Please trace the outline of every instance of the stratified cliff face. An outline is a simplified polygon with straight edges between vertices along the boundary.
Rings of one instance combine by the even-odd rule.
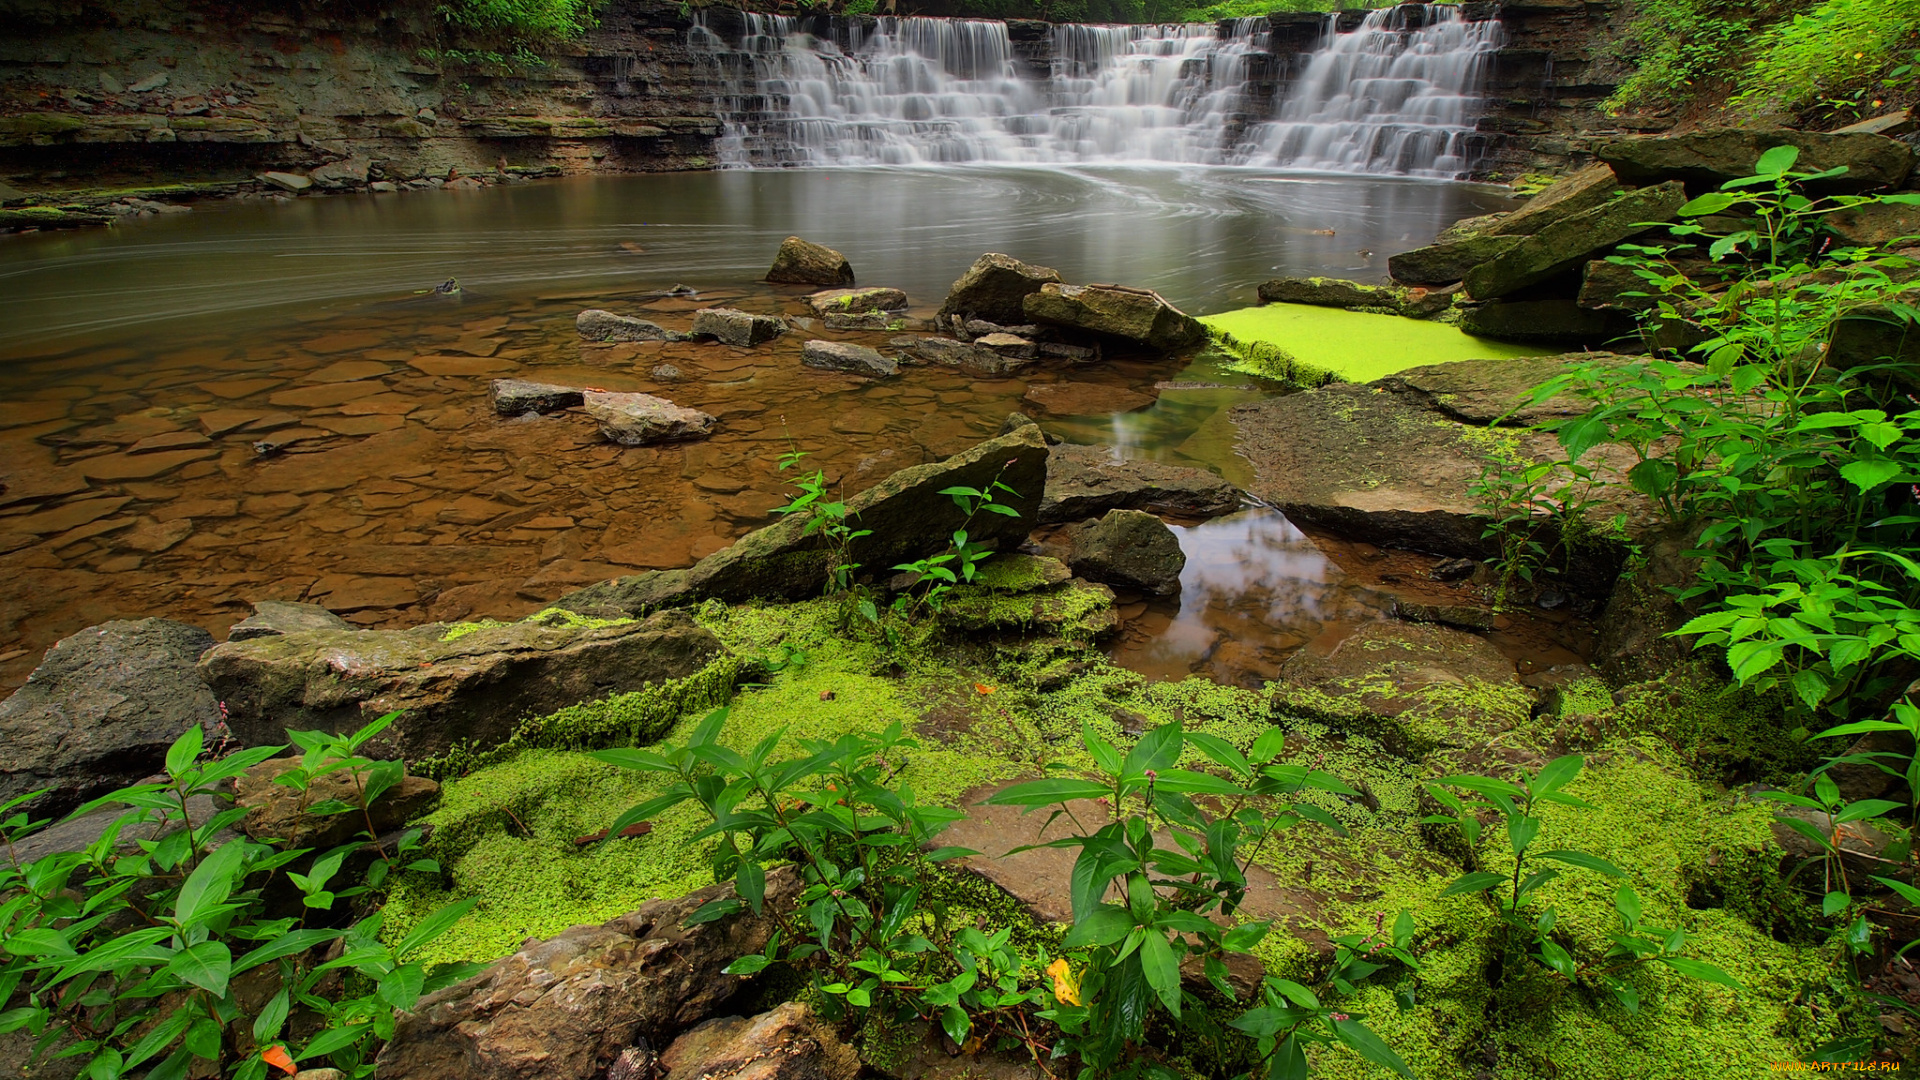
[[[218,7],[200,0],[130,0],[110,8],[54,3],[20,13],[0,36],[0,175],[25,190],[168,181],[243,180],[265,170],[304,172],[333,162],[346,167],[327,172],[400,182],[457,175],[488,177],[505,167],[523,172],[702,168],[718,133],[711,67],[688,53],[686,19],[677,5],[625,1],[607,10],[601,30],[535,66],[511,68],[433,56],[429,4],[382,5],[380,14],[358,14],[346,4]]]
[[[182,183],[175,195],[277,190],[255,177],[278,172],[297,190],[496,180],[568,172],[698,169],[713,165],[722,74],[712,57],[688,45],[693,9],[652,0],[615,0],[602,11],[602,27],[532,66],[509,67],[436,53],[431,0],[400,0],[360,9],[343,0],[323,4],[149,0],[6,0],[11,9],[0,28],[0,180],[28,194],[62,192],[72,206],[99,208],[115,189]],[[1508,38],[1490,73],[1487,171],[1497,175],[1563,167],[1580,153],[1582,134],[1619,126],[1596,108],[1612,87],[1599,54],[1614,10],[1609,0],[1524,0],[1506,5],[1468,4],[1467,18],[1502,17]],[[1279,12],[1271,18],[1271,57],[1250,67],[1257,98],[1269,101],[1325,30],[1325,16]],[[1021,63],[1039,76],[1050,64],[1052,35],[1044,23],[1011,25]],[[738,41],[745,21],[737,10],[715,7],[700,16],[722,40]],[[1342,29],[1358,24],[1359,11],[1342,15]]]

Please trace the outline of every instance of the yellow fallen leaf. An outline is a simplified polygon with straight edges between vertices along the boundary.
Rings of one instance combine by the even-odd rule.
[[[1077,1006],[1081,1004],[1077,983],[1072,974],[1069,964],[1064,958],[1053,960],[1046,973],[1052,977],[1054,995],[1058,1001],[1064,1004]]]

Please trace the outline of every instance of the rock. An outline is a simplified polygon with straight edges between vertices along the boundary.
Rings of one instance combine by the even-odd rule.
[[[585,412],[599,422],[602,435],[610,441],[628,446],[642,446],[665,442],[699,439],[709,436],[719,421],[711,414],[677,405],[666,399],[640,393],[605,393],[589,391],[582,393]]]
[[[1700,612],[1698,599],[1682,604],[1674,593],[1698,583],[1699,560],[1685,553],[1698,547],[1698,530],[1681,530],[1667,526],[1641,539],[1642,558],[1616,581],[1596,622],[1591,663],[1617,685],[1660,678],[1680,667],[1695,652],[1692,638],[1667,636]]]
[[[659,1064],[667,1070],[666,1080],[711,1080],[722,1077],[728,1080],[853,1080],[864,1073],[858,1055],[838,1037],[831,1025],[818,1021],[806,1005],[791,1001],[753,1018],[725,1017],[706,1021],[676,1039],[660,1057]]]
[[[1037,325],[1027,324],[1005,326],[982,319],[965,319],[960,328],[962,336],[969,339],[976,339],[995,334],[1009,334],[1029,339],[1035,339],[1041,335],[1043,329]]]
[[[1534,405],[1525,403],[1534,388],[1561,374],[1574,364],[1623,365],[1642,358],[1590,352],[1536,357],[1522,357],[1437,364],[1413,368],[1379,379],[1377,385],[1398,394],[1405,394],[1425,408],[1460,422],[1478,425],[1500,423],[1522,426],[1579,415],[1589,408],[1583,399],[1570,395],[1560,395]]]
[[[195,672],[195,662],[214,642],[205,630],[179,622],[150,618],[136,621],[115,621],[90,627],[57,642],[21,688],[0,704],[0,736],[8,750],[0,767],[0,801],[42,789],[48,792],[32,805],[36,816],[61,816],[82,802],[143,779],[163,768],[165,749],[191,725],[219,721],[219,700]]]
[[[1303,648],[1283,663],[1276,689],[1281,710],[1323,719],[1339,728],[1355,729],[1379,738],[1392,752],[1419,757],[1437,748],[1481,746],[1530,722],[1533,697],[1518,681],[1513,663],[1483,637],[1442,626],[1382,622],[1365,624],[1323,656]]]
[[[908,304],[908,297],[901,290],[883,287],[824,290],[807,296],[807,302],[816,315],[824,317],[835,313],[853,315],[875,312],[894,312],[904,310]]]
[[[999,550],[1017,547],[1031,530],[1045,484],[1047,445],[1039,427],[1028,425],[940,462],[907,468],[847,500],[848,514],[867,535],[852,542],[851,559],[869,572],[887,572],[890,567],[941,552],[966,517],[941,489],[960,485],[984,490],[998,480],[1014,489],[1000,501],[1018,511],[1019,517],[980,513],[968,526],[973,541]],[[803,598],[818,595],[826,582],[828,555],[817,533],[809,533],[802,515],[793,515],[746,536],[687,570],[641,575],[605,582],[563,597],[555,606],[587,614],[624,614],[656,605],[711,597],[729,601],[757,598]]]
[[[183,518],[160,522],[149,519],[143,520],[130,530],[117,536],[113,542],[113,546],[120,549],[146,553],[155,553],[171,550],[194,532],[192,520]]]
[[[842,371],[877,378],[890,377],[899,373],[899,365],[872,348],[854,344],[811,339],[803,345],[802,362],[805,366],[825,370]]]
[[[1171,529],[1152,514],[1137,510],[1115,509],[1097,520],[1071,527],[1064,537],[1073,547],[1068,563],[1075,574],[1097,582],[1166,596],[1178,591],[1186,557]]]
[[[229,631],[228,641],[242,641],[311,631],[356,630],[355,626],[319,605],[271,600],[254,601],[254,614],[232,626]]]
[[[29,197],[26,193],[0,181],[0,206],[9,206],[26,202]]]
[[[127,92],[138,94],[150,93],[167,85],[169,81],[169,74],[163,71],[150,74],[126,86]]]
[[[1102,358],[1100,344],[1096,341],[1086,345],[1077,345],[1055,342],[1038,342],[1037,348],[1040,355],[1045,358],[1062,359],[1074,364],[1099,362]]]
[[[1174,466],[1152,461],[1119,459],[1116,451],[1106,447],[1061,445],[1049,453],[1045,493],[1036,518],[1042,524],[1076,521],[1095,517],[1117,508],[1188,517],[1214,517],[1240,508],[1241,493],[1224,479],[1202,469]]]
[[[1049,283],[1060,283],[1062,279],[1057,272],[1049,268],[1027,264],[1005,254],[988,253],[980,256],[962,276],[954,282],[936,318],[936,323],[944,329],[955,316],[964,319],[980,319],[1003,325],[1019,324],[1027,321],[1024,311],[1024,299]]]
[[[1393,608],[1394,616],[1409,622],[1434,624],[1479,633],[1489,632],[1495,625],[1495,615],[1491,610],[1459,604],[1426,604],[1396,599]]]
[[[790,235],[783,241],[765,280],[776,283],[810,284],[834,287],[854,286],[855,277],[848,260],[838,251]]]
[[[1257,477],[1248,490],[1298,524],[1317,526],[1347,538],[1453,557],[1483,559],[1493,554],[1483,536],[1483,504],[1469,492],[1484,469],[1486,446],[1483,427],[1458,423],[1428,406],[1424,393],[1394,391],[1394,384],[1385,380],[1362,386],[1340,384],[1234,407],[1229,414],[1239,433],[1237,450],[1252,463]],[[1597,522],[1622,512],[1633,535],[1647,528],[1655,515],[1641,499],[1610,489],[1593,509]],[[1555,460],[1563,453],[1550,434],[1522,430],[1514,433],[1514,452],[1530,460]],[[1622,553],[1602,544],[1587,554],[1593,563],[1577,562],[1578,578],[1605,584],[1617,570]],[[1591,450],[1585,463],[1600,469],[1629,467],[1633,459],[1625,449],[1606,445]]]
[[[1116,338],[1163,352],[1175,351],[1203,343],[1207,338],[1205,327],[1152,291],[1115,285],[1075,286],[1049,283],[1024,298],[1022,310],[1028,320]]]
[[[1458,240],[1439,243],[1389,257],[1389,272],[1396,282],[1411,285],[1442,286],[1461,281],[1472,268],[1497,256],[1519,243],[1523,237],[1517,236],[1474,235]]]
[[[548,625],[535,621],[475,629],[448,641],[445,627],[436,624],[404,630],[307,631],[218,645],[201,659],[197,670],[228,708],[228,727],[247,745],[283,742],[288,729],[350,732],[392,710],[404,715],[368,746],[369,756],[417,761],[442,755],[463,741],[485,748],[505,741],[525,718],[695,673],[723,651],[719,641],[681,612],[663,612],[644,621],[602,626]]]
[[[1842,824],[1837,836],[1841,859],[1847,878],[1863,882],[1874,876],[1892,876],[1898,873],[1906,859],[1889,858],[1890,849],[1900,838],[1888,828],[1876,824],[1871,819]],[[1775,821],[1771,828],[1773,839],[1786,856],[1786,861],[1794,868],[1827,856],[1828,852],[1802,833],[1784,824],[1784,820],[1794,819],[1812,826],[1821,833],[1834,837],[1836,831],[1831,817],[1820,810],[1775,805]]]
[[[778,317],[754,314],[728,308],[711,308],[695,311],[691,334],[695,338],[710,337],[726,345],[749,347],[770,341],[786,332],[788,324]]]
[[[979,348],[985,348],[1003,357],[1020,360],[1036,359],[1038,352],[1035,343],[1029,339],[1007,333],[994,333],[977,337],[972,344]]]
[[[306,808],[334,800],[358,807],[361,785],[350,770],[338,769],[312,778],[305,793],[274,780],[303,765],[303,754],[270,759],[246,771],[235,782],[235,805],[246,810],[243,829],[253,840],[323,850],[363,838],[363,832],[371,828],[374,836],[384,835],[425,814],[438,801],[441,785],[425,777],[404,776],[366,808],[366,813],[312,814]]]
[[[1713,187],[1752,175],[1755,164],[1765,151],[1785,144],[1801,149],[1793,170],[1810,173],[1845,166],[1846,173],[1808,186],[1813,190],[1827,192],[1860,192],[1879,187],[1897,187],[1906,179],[1914,163],[1914,150],[1898,140],[1868,133],[1818,133],[1779,128],[1706,128],[1680,135],[1630,136],[1601,141],[1594,149],[1595,156],[1625,181],[1643,183],[1677,180],[1701,187]]]
[[[1156,399],[1148,394],[1103,384],[1081,383],[1037,383],[1029,386],[1024,399],[1050,414],[1062,416],[1082,416],[1135,411],[1152,405]]]
[[[1889,203],[1866,203],[1824,214],[1821,220],[1827,228],[1844,242],[1852,245],[1890,248],[1912,242],[1920,236],[1920,207]]]
[[[899,313],[880,311],[872,311],[858,314],[850,314],[839,312],[829,312],[822,318],[826,329],[841,330],[866,330],[883,331],[905,329],[906,319]]]
[[[468,980],[427,997],[398,1018],[393,1036],[380,1052],[375,1066],[383,1080],[594,1080],[626,1049],[642,1041],[666,1046],[678,1032],[704,1020],[748,983],[745,977],[724,975],[722,970],[740,956],[762,950],[776,926],[772,917],[743,912],[686,928],[685,919],[704,904],[732,896],[731,885],[711,886],[672,900],[656,900],[600,926],[576,926],[553,938],[532,942]],[[767,874],[766,904],[777,911],[792,907],[799,890],[797,876],[785,868]]]
[[[306,175],[272,171],[259,174],[256,179],[266,184],[294,193],[305,191],[313,186],[314,181]]]
[[[14,842],[10,854],[23,865],[51,855],[82,851],[105,836],[109,828],[131,811],[125,805],[111,805],[80,816],[60,821]],[[153,842],[180,830],[180,818],[177,812],[162,821],[154,814],[141,815],[144,820],[124,825],[115,835],[113,852],[130,855],[140,851],[142,842]],[[201,795],[188,799],[187,817],[197,829],[217,815],[230,809],[227,800]],[[209,846],[218,846],[243,835],[230,827],[215,832]]]
[[[647,320],[624,316],[600,309],[588,309],[580,312],[576,318],[576,328],[580,337],[586,340],[602,342],[630,342],[674,340],[681,337]]]
[[[1048,637],[1089,644],[1119,629],[1112,588],[1078,578],[1058,559],[1003,553],[982,566],[973,583],[959,585],[948,596],[938,618],[943,626],[971,635],[1008,630],[1024,641]],[[913,587],[913,580],[897,581],[900,591]],[[901,574],[900,579],[912,579],[912,574]]]
[[[1016,357],[1005,356],[990,349],[945,337],[894,338],[889,344],[900,351],[903,357],[922,363],[963,368],[989,375],[1003,375],[1031,366],[1033,361]]]
[[[1836,134],[1859,133],[1875,134],[1891,138],[1896,138],[1913,133],[1917,126],[1910,108],[1866,119],[1835,129]]]
[[[1605,204],[1550,224],[1491,259],[1474,266],[1464,277],[1466,292],[1479,301],[1495,299],[1579,268],[1593,255],[1647,230],[1648,223],[1669,221],[1688,198],[1683,184],[1673,181],[1627,193]]]
[[[329,190],[344,190],[367,185],[371,163],[365,159],[351,159],[326,165],[310,170],[307,175],[316,185]]]
[[[398,191],[398,185],[389,181],[373,181],[367,185],[370,191],[378,193],[394,193]]]
[[[1564,345],[1576,345],[1601,341],[1617,336],[1621,328],[1605,312],[1582,308],[1574,299],[1546,299],[1526,301],[1497,301],[1463,306],[1458,324],[1461,330],[1469,334],[1501,340],[1541,342]]]
[[[1910,324],[1884,307],[1874,305],[1852,309],[1833,321],[1824,359],[1831,366],[1842,371],[1864,366],[1887,365],[1881,377],[1890,378],[1909,393],[1920,392],[1920,336],[1913,333]]]
[[[490,402],[495,413],[506,416],[519,416],[530,412],[542,414],[557,412],[583,405],[585,392],[580,388],[515,379],[494,379],[490,385]]]
[[[1273,279],[1262,283],[1257,290],[1260,301],[1335,307],[1350,310],[1390,313],[1413,318],[1430,318],[1444,311],[1453,303],[1453,291],[1414,287],[1368,285],[1336,278],[1308,277]]]
[[[651,369],[649,376],[657,382],[675,382],[680,381],[686,377],[682,370],[671,364],[660,364]]]

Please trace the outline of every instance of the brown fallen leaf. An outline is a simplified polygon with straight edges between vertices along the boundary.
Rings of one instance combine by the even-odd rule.
[[[643,821],[626,826],[618,835],[618,838],[635,838],[649,835],[653,830],[652,823]],[[585,846],[608,838],[608,830],[602,829],[588,835],[576,838],[573,842],[578,846]]]

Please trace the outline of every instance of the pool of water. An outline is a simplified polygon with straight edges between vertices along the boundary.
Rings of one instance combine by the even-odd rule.
[[[970,169],[731,172],[569,180],[474,191],[223,204],[101,231],[0,238],[0,282],[11,302],[0,326],[0,481],[0,682],[17,685],[53,640],[105,618],[163,615],[223,631],[259,598],[313,599],[368,627],[530,611],[579,584],[620,573],[687,564],[763,523],[782,498],[776,458],[796,445],[852,490],[990,435],[1035,382],[1091,382],[1145,392],[1158,400],[1138,413],[1039,419],[1069,440],[1117,445],[1122,453],[1208,466],[1244,483],[1224,409],[1268,391],[1202,365],[1128,360],[993,380],[922,367],[880,384],[801,368],[798,347],[809,336],[882,344],[889,334],[806,330],[751,351],[691,342],[604,346],[579,341],[571,319],[584,306],[608,307],[685,330],[695,308],[719,304],[801,316],[805,290],[758,283],[782,236],[800,234],[846,252],[863,284],[901,286],[924,318],[973,258],[992,249],[1058,268],[1067,279],[1151,286],[1196,314],[1248,304],[1258,281],[1283,273],[1379,277],[1386,253],[1426,242],[1448,221],[1506,206],[1495,192],[1458,185],[1365,178],[1298,178],[1237,169]],[[504,375],[659,394],[722,417],[720,432],[705,442],[634,450],[605,444],[581,415],[502,421],[486,405],[487,381]],[[1259,544],[1296,543],[1272,515],[1244,525]],[[1213,654],[1174,651],[1157,668],[1205,670]],[[419,294],[450,277],[465,287],[458,302]],[[1193,595],[1227,595],[1235,585],[1196,578]],[[1215,524],[1182,535],[1190,545],[1213,542]],[[1261,626],[1291,626],[1285,599]],[[676,283],[698,289],[695,299],[661,295]],[[680,369],[679,380],[655,378],[661,363]],[[1194,633],[1170,617],[1171,638]]]

